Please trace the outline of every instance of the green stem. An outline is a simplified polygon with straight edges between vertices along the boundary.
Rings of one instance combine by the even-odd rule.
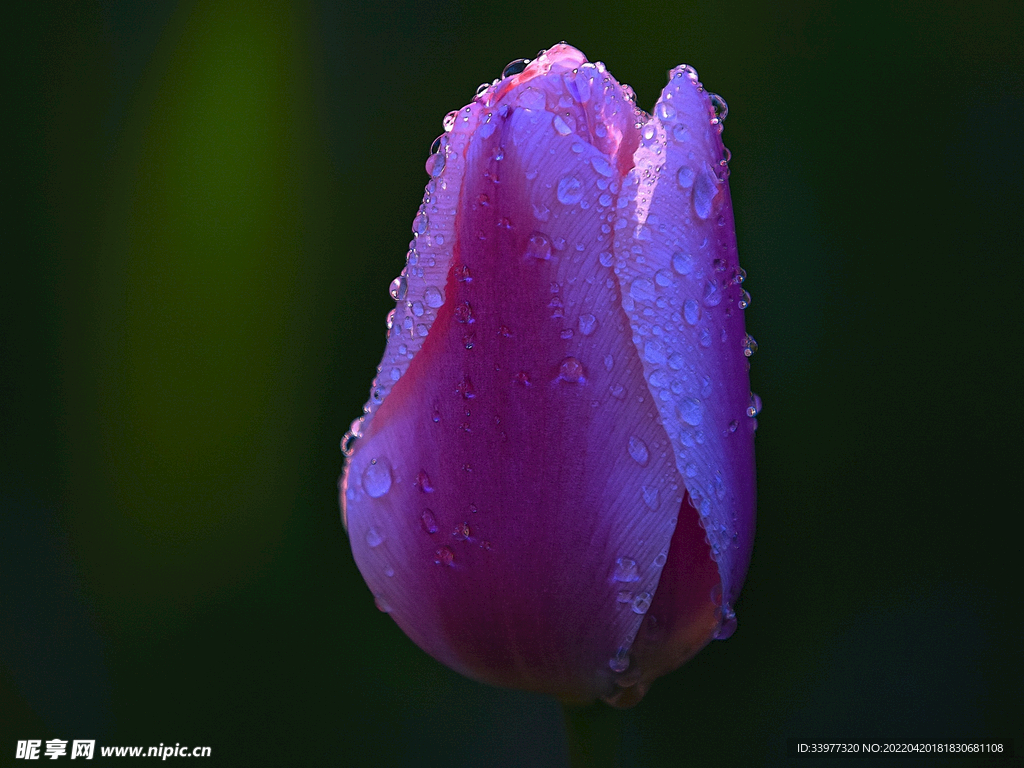
[[[594,704],[584,705],[561,704],[567,733],[568,748],[571,768],[615,768],[618,764],[618,753],[621,740],[621,712],[599,702]]]

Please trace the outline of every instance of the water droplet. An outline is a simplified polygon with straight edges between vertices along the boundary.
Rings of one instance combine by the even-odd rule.
[[[668,121],[674,119],[676,115],[676,110],[671,104],[666,101],[659,101],[655,109],[656,114],[659,119],[663,121]]]
[[[354,442],[358,437],[352,429],[346,432],[341,441],[340,445],[341,451],[345,457],[350,457],[354,450]]]
[[[443,305],[444,301],[443,295],[437,287],[433,286],[428,286],[424,291],[423,298],[428,307],[437,308]]]
[[[553,119],[553,126],[558,133],[563,136],[570,134],[573,130],[560,115],[556,115]]]
[[[578,325],[579,332],[584,336],[588,336],[593,333],[597,326],[597,322],[596,317],[592,314],[584,314],[579,316]]]
[[[757,343],[750,334],[745,334],[742,345],[744,356],[749,357],[751,356],[756,352],[758,347]]]
[[[469,324],[475,322],[473,315],[472,308],[468,301],[464,301],[455,306],[453,314],[456,321],[463,324]]]
[[[637,278],[632,281],[630,288],[630,296],[636,301],[640,301],[649,303],[653,303],[655,299],[655,290],[653,282],[645,278]]]
[[[649,363],[656,365],[660,365],[666,363],[666,355],[663,344],[656,340],[646,341],[644,348],[644,359]]]
[[[604,251],[599,254],[599,261],[602,266],[607,267],[611,267],[613,263],[613,257],[612,252]]]
[[[649,452],[646,443],[640,438],[634,435],[629,438],[628,445],[628,451],[631,457],[641,466],[647,466],[649,458]]]
[[[458,540],[468,540],[470,537],[470,527],[467,521],[457,524],[451,535]]]
[[[560,202],[566,205],[574,205],[580,201],[584,195],[584,188],[583,184],[577,177],[568,175],[561,178],[557,186],[557,197]]]
[[[429,156],[425,164],[425,171],[432,177],[438,177],[443,173],[446,163],[445,155],[441,153],[434,153]]]
[[[659,553],[654,559],[653,563],[655,567],[660,568],[664,566],[667,560],[667,553]]]
[[[721,303],[722,299],[722,293],[719,289],[718,281],[715,279],[710,279],[705,282],[703,294],[703,301],[706,306],[713,307]]]
[[[435,550],[434,560],[435,564],[445,566],[452,566],[454,561],[454,552],[446,545]]]
[[[619,557],[616,561],[616,568],[612,576],[613,581],[624,583],[629,583],[639,581],[640,579],[636,562],[632,559],[627,557]]]
[[[751,297],[750,293],[745,290],[741,290],[740,297],[737,304],[740,309],[745,309],[749,307],[751,302]]]
[[[539,110],[544,108],[546,103],[546,98],[544,92],[532,86],[527,86],[518,93],[517,100],[519,105],[524,108],[532,110]]]
[[[520,73],[525,70],[526,66],[530,63],[530,59],[517,59],[506,65],[502,72],[502,78],[509,77]]]
[[[425,313],[425,309],[422,302],[416,301],[409,306],[413,314],[417,317],[421,317]]]
[[[681,251],[676,251],[672,257],[672,267],[679,275],[688,275],[694,270],[694,261],[692,255]]]
[[[633,612],[642,615],[646,613],[650,607],[652,600],[650,593],[642,592],[637,595],[634,599],[631,606]]]
[[[378,498],[389,492],[392,482],[391,468],[386,458],[378,458],[371,460],[364,470],[363,475],[363,488],[371,498]]]
[[[712,124],[720,124],[724,122],[728,114],[728,106],[725,100],[717,94],[713,93],[708,94],[716,116],[712,120]]]
[[[370,527],[367,532],[365,538],[367,545],[372,548],[379,546],[385,539],[385,537],[379,533],[375,527]]]
[[[429,219],[425,213],[419,212],[414,218],[412,230],[415,234],[420,235],[427,231],[429,224]]]
[[[685,422],[691,426],[697,426],[701,424],[702,420],[702,409],[700,400],[696,398],[685,398],[680,401],[678,408],[680,416]]]
[[[694,181],[692,194],[694,209],[699,218],[706,220],[711,216],[713,208],[713,202],[719,191],[717,178],[706,164],[701,173],[697,175]]]
[[[620,673],[624,672],[628,669],[630,662],[628,649],[620,647],[612,658],[609,659],[609,667],[613,672]]]
[[[540,232],[534,232],[528,239],[524,257],[545,261],[550,259],[552,254],[552,248],[550,240],[546,235]]]
[[[594,155],[591,160],[591,164],[595,171],[605,177],[611,177],[614,172],[612,167],[603,155]]]
[[[524,371],[519,371],[513,378],[514,382],[523,386],[530,386],[531,382],[528,374]]]
[[[607,371],[611,371],[614,365],[614,360],[613,356],[609,354],[605,356],[604,361],[604,366]]]
[[[762,403],[761,399],[758,395],[751,393],[750,403],[746,411],[747,416],[753,418],[758,416],[762,408]]]
[[[694,186],[695,171],[689,166],[683,165],[677,173],[677,181],[681,188],[688,189]]]
[[[560,336],[563,340],[567,340],[571,339],[574,335],[574,331],[570,328],[565,328],[560,331]]]
[[[375,596],[375,605],[378,609],[380,611],[384,613],[391,613],[393,609],[387,601],[383,597],[378,595],[379,596]]]
[[[673,127],[672,131],[673,137],[678,143],[685,143],[689,141],[689,135],[688,126],[682,123],[676,123]]]
[[[743,283],[747,276],[746,271],[742,268],[738,267],[734,273],[732,281],[733,283],[738,285]]]
[[[582,363],[576,358],[571,356],[565,358],[560,365],[558,379],[570,383],[585,383],[584,369]]]
[[[437,533],[439,529],[435,517],[430,509],[426,509],[421,516],[421,524],[424,531],[429,534]]]
[[[444,130],[446,133],[451,131],[454,127],[458,114],[458,110],[454,110],[446,114],[442,121]]]
[[[674,282],[672,274],[669,270],[662,269],[655,273],[655,283],[661,287],[670,287]]]
[[[618,603],[631,603],[633,595],[630,591],[624,591],[626,590],[618,592],[616,599]]]
[[[642,486],[642,495],[644,503],[651,509],[657,509],[659,492],[658,487],[648,486]]]
[[[389,292],[392,298],[397,301],[402,301],[406,298],[407,292],[407,282],[404,275],[400,275],[391,282],[389,288]]]
[[[415,486],[423,493],[433,493],[434,489],[431,480],[425,470],[421,469],[419,472],[415,481]]]
[[[689,462],[686,466],[685,473],[687,477],[694,477],[698,474],[699,470],[697,464],[694,462]]]
[[[731,434],[736,432],[738,428],[738,420],[731,420],[728,425],[728,432]]]
[[[689,325],[694,326],[699,322],[700,316],[700,311],[698,303],[693,299],[688,299],[684,302],[683,311],[683,315],[685,320]]]
[[[475,398],[475,390],[468,375],[464,375],[461,381],[456,386],[456,391],[462,398],[467,400]],[[470,348],[472,347],[472,343],[470,343]]]
[[[714,638],[721,640],[726,640],[734,634],[737,624],[735,613],[731,607],[727,605],[722,608],[721,622]]]

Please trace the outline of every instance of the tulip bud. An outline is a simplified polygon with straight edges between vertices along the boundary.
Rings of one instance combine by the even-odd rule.
[[[605,700],[622,707],[638,702],[654,679],[680,665],[715,637],[729,636],[735,621],[731,606],[744,579],[751,552],[755,501],[753,438],[759,402],[749,389],[749,357],[756,345],[744,330],[743,310],[749,302],[738,261],[728,181],[728,154],[720,138],[726,103],[703,89],[692,67],[676,67],[651,116],[636,108],[632,91],[572,47],[560,43],[531,62],[516,62],[463,109],[450,113],[425,167],[430,175],[405,268],[390,288],[397,305],[388,318],[388,344],[366,407],[343,443],[347,459],[340,486],[342,513],[358,566],[381,608],[426,652],[467,676],[496,685],[546,692],[568,701]]]

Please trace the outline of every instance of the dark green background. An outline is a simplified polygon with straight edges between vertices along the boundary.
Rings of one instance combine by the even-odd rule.
[[[362,406],[383,347],[388,282],[401,268],[426,176],[422,166],[445,113],[464,104],[509,61],[567,39],[634,89],[650,109],[672,66],[687,61],[731,106],[726,128],[740,251],[753,299],[747,328],[760,342],[751,377],[765,404],[758,433],[759,519],[753,562],[738,608],[739,630],[657,684],[638,708],[621,714],[623,766],[784,765],[785,740],[1015,740],[1024,751],[1021,599],[1010,583],[1020,570],[1022,155],[1024,14],[1019,3],[788,4],[469,2],[460,3],[32,4],[7,19],[2,313],[0,763],[12,758],[16,738],[94,738],[101,744],[211,744],[218,765],[559,766],[567,760],[562,721],[553,701],[469,683],[425,656],[374,606],[349,553],[337,510],[338,441]]]

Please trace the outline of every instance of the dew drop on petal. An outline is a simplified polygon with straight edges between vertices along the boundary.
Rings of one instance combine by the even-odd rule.
[[[641,466],[647,466],[649,458],[649,452],[646,443],[640,438],[634,435],[629,438],[628,445],[628,451],[631,457]]]
[[[598,325],[596,317],[592,314],[581,314],[578,321],[578,328],[580,333],[584,336],[588,336],[592,334]]]
[[[679,275],[688,275],[694,270],[694,263],[692,255],[681,251],[676,251],[672,257],[672,267]]]
[[[689,325],[694,326],[697,324],[700,318],[700,311],[698,303],[693,299],[688,299],[684,302],[683,311],[683,315],[684,319]]]
[[[565,357],[560,366],[558,379],[570,383],[585,383],[584,367],[576,357]]]
[[[632,559],[627,557],[619,557],[616,561],[616,568],[613,574],[612,579],[617,582],[628,583],[639,581],[640,579],[636,562]]]
[[[654,486],[641,486],[643,500],[646,506],[653,510],[657,509],[659,493],[658,488]]]
[[[642,615],[646,613],[650,607],[652,600],[650,593],[642,592],[637,595],[634,599],[631,606],[633,612]]]
[[[421,525],[424,531],[429,534],[435,534],[439,529],[435,517],[430,509],[426,509],[421,516]]]
[[[384,540],[384,536],[379,533],[375,527],[370,527],[367,531],[365,538],[367,545],[372,548],[379,546]]]
[[[566,175],[559,180],[557,187],[557,197],[560,202],[566,205],[574,205],[580,201],[584,195],[584,189],[583,184],[576,176]]]
[[[400,275],[391,282],[389,289],[389,292],[392,298],[397,301],[401,301],[405,300],[407,293],[407,281],[404,275]]]
[[[447,566],[452,566],[454,561],[454,553],[451,548],[446,545],[435,550],[434,557],[434,563],[438,565]]]
[[[624,672],[628,669],[630,662],[628,648],[620,647],[612,658],[610,658],[608,663],[609,667],[613,672],[620,673]]]
[[[444,299],[440,290],[434,286],[428,286],[424,291],[423,297],[426,304],[432,308],[438,308],[444,303]]]
[[[364,470],[363,475],[363,488],[371,498],[380,498],[388,492],[392,484],[391,467],[385,458],[378,458],[371,460]]]
[[[688,424],[692,426],[697,426],[701,424],[702,420],[702,407],[699,399],[695,398],[683,398],[679,405],[679,413],[682,419]]]
[[[550,239],[544,234],[540,232],[535,232],[528,238],[526,250],[524,254],[525,257],[545,261],[550,259],[552,254],[552,248]]]

